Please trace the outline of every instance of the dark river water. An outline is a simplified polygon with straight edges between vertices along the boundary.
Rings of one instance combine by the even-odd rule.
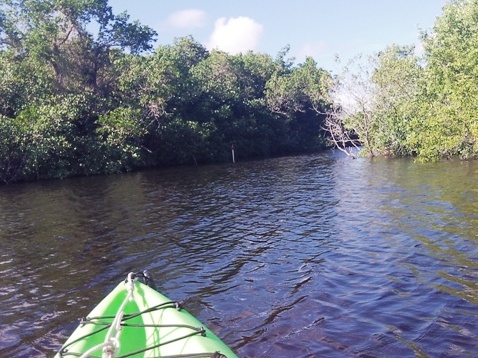
[[[175,169],[4,186],[0,188],[0,357],[52,357],[77,324],[77,319],[86,315],[128,272],[149,269],[153,274],[158,288],[172,299],[185,300],[187,309],[214,331],[242,357],[478,357],[478,162],[450,161],[424,165],[401,159],[348,159],[337,153],[329,153],[214,166]]]

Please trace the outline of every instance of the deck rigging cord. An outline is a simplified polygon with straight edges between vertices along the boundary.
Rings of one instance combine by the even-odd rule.
[[[100,357],[91,355],[95,352],[102,351],[101,358],[122,358],[131,357],[183,339],[186,339],[195,335],[206,336],[206,330],[202,327],[197,327],[189,325],[177,324],[166,325],[162,324],[128,324],[127,321],[144,314],[163,309],[172,308],[178,310],[182,310],[182,302],[170,301],[157,305],[136,313],[129,314],[125,314],[124,310],[128,302],[134,301],[134,284],[135,280],[140,280],[151,288],[156,289],[152,277],[146,270],[141,273],[129,273],[125,282],[127,294],[115,316],[110,316],[88,317],[81,319],[80,324],[83,325],[90,324],[97,325],[102,327],[69,343],[59,352],[61,357],[71,356],[83,358],[89,358]],[[139,350],[120,355],[118,355],[121,349],[120,338],[123,327],[132,327],[175,328],[185,328],[190,330],[191,332],[180,337],[149,346]],[[103,342],[89,349],[83,353],[69,352],[68,347],[84,339],[95,335],[108,329]],[[200,353],[159,356],[156,358],[227,358],[219,352],[211,352],[209,353]]]

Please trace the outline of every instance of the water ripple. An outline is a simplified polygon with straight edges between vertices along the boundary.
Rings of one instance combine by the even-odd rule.
[[[478,234],[478,190],[474,190],[478,168],[476,163],[453,162],[419,165],[407,160],[347,160],[331,152],[322,155],[284,158],[231,165],[151,171],[118,176],[87,178],[0,187],[0,272],[5,279],[0,295],[0,356],[51,357],[74,327],[76,320],[92,308],[127,272],[146,268],[152,271],[161,290],[174,299],[184,299],[188,308],[236,350],[241,357],[295,357],[472,356],[478,354]]]

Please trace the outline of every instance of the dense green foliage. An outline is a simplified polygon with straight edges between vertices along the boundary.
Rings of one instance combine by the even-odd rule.
[[[221,162],[230,160],[230,146],[235,145],[237,159],[313,152],[324,148],[328,140],[341,148],[359,141],[367,154],[412,155],[424,161],[457,156],[467,159],[478,157],[478,0],[452,0],[444,8],[433,29],[422,34],[423,54],[418,56],[413,47],[392,45],[371,58],[367,66],[346,67],[344,74],[333,78],[310,57],[298,65],[287,58],[288,48],[284,48],[275,58],[265,54],[251,52],[233,55],[218,51],[209,51],[191,37],[177,38],[173,44],[160,46],[153,50],[155,31],[129,19],[126,13],[115,15],[107,0],[0,0],[0,182],[8,182],[127,171],[151,166]]]
[[[478,0],[460,0],[451,2],[444,10],[444,15],[437,20],[433,33],[424,35],[427,66],[424,72],[419,96],[423,99],[422,104],[418,109],[423,117],[420,121],[411,121],[411,133],[408,139],[409,145],[421,156],[425,159],[433,159],[456,155],[465,158],[472,158],[477,156],[478,152],[478,80]]]
[[[231,144],[235,145],[237,158],[312,152],[324,147],[324,133],[321,126],[328,105],[325,100],[329,75],[311,59],[296,67],[286,58],[287,48],[275,57],[250,52],[233,56],[219,51],[209,52],[191,37],[177,39],[173,44],[152,49],[156,34],[151,28],[131,21],[126,13],[115,16],[107,0],[0,0],[0,180],[6,182],[126,171],[148,166],[229,161]]]
[[[365,148],[364,153],[375,155],[380,152],[395,155],[415,155],[421,161],[436,160],[453,156],[458,156],[464,159],[476,158],[478,154],[478,36],[478,0],[452,0],[444,7],[442,16],[438,18],[433,29],[422,34],[424,54],[418,57],[411,47],[393,45],[371,58],[366,71],[362,72],[362,76],[356,72],[342,77],[339,82],[342,97],[346,96],[349,103],[331,114],[331,125],[341,123],[346,133],[353,133],[359,136]],[[368,80],[362,81],[356,80],[364,77]]]

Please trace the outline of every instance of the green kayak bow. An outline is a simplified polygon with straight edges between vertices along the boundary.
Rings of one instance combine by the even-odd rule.
[[[217,358],[222,357],[232,358],[237,357],[234,352],[213,333],[198,320],[183,308],[179,302],[174,302],[155,290],[150,276],[146,271],[142,273],[130,273],[126,281],[122,282],[97,305],[86,318],[82,319],[79,326],[67,340],[55,358],[68,357],[100,357],[104,358],[121,357],[213,357]]]

